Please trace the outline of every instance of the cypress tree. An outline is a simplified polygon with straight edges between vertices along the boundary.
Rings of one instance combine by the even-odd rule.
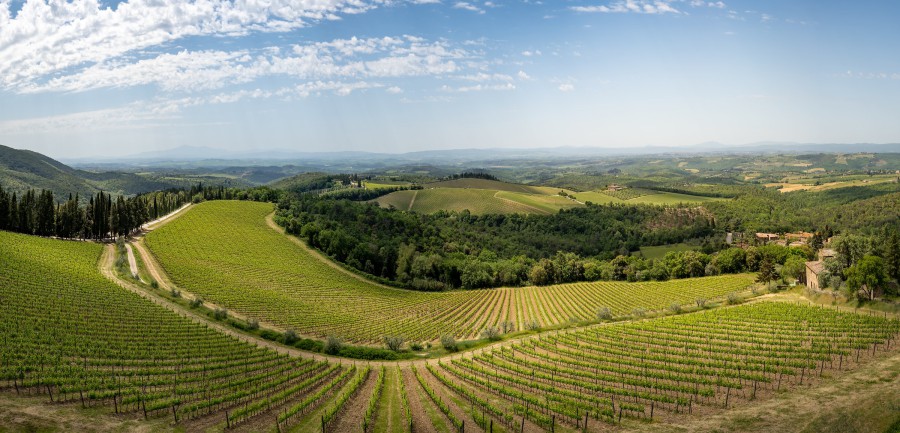
[[[10,206],[10,198],[6,191],[3,190],[2,185],[0,185],[0,230],[8,230],[9,226],[9,222],[10,212],[9,208]]]

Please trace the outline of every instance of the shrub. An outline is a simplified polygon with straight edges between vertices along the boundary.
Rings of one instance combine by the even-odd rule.
[[[151,279],[150,284],[150,285],[153,289],[157,289],[159,288],[159,284],[155,279]]]
[[[600,320],[611,320],[613,316],[612,315],[610,308],[606,307],[600,307],[597,311],[597,319]]]
[[[400,351],[405,340],[403,337],[395,336],[385,336],[384,341],[388,349],[395,352],[399,352]]]
[[[410,345],[410,349],[414,351],[422,351],[424,348],[421,342],[411,342]]]
[[[203,305],[203,300],[200,298],[193,298],[195,299],[191,300],[189,304],[190,308],[197,308]]]
[[[349,358],[367,360],[396,360],[400,358],[397,352],[390,351],[385,349],[359,346],[344,346],[334,355],[337,355]]]
[[[507,333],[515,331],[515,326],[514,322],[510,321],[505,321],[500,323],[500,326],[503,333]]]
[[[646,315],[647,311],[645,308],[641,307],[636,307],[632,312],[632,314],[636,317],[643,317]]]
[[[698,298],[695,302],[698,308],[705,308],[706,302],[707,304],[707,299],[703,298]]]
[[[457,342],[453,335],[445,335],[440,338],[442,347],[448,351],[454,352],[458,350]]]
[[[737,304],[740,300],[739,296],[735,293],[733,292],[727,295],[727,303],[730,304]]]
[[[259,329],[259,324],[258,320],[254,319],[249,319],[247,322],[247,328],[248,330],[252,330],[254,331]]]
[[[481,336],[490,340],[499,340],[501,332],[499,328],[495,326],[488,326],[481,331]]]
[[[342,350],[343,344],[341,340],[337,337],[332,335],[327,335],[326,340],[323,350],[324,353],[332,355],[336,355]]]
[[[223,320],[227,319],[228,315],[228,313],[226,309],[222,309],[216,308],[213,312],[213,318],[216,320]]]
[[[673,302],[669,307],[669,309],[672,313],[677,314],[681,313],[682,309],[680,304],[676,302]]]
[[[172,288],[170,292],[171,297],[176,298],[180,298],[181,296],[181,294],[179,290],[175,288]]]
[[[535,319],[531,319],[525,323],[525,327],[527,330],[534,331],[539,331],[541,328],[540,323]]]
[[[293,345],[298,339],[299,338],[294,330],[290,329],[289,329],[284,332],[283,337],[283,343],[287,345]]]

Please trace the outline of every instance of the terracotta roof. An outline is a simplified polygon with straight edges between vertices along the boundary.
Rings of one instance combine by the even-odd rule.
[[[806,267],[813,272],[813,274],[819,275],[817,274],[819,274],[825,270],[824,266],[824,262],[820,261],[810,261],[806,262]]]

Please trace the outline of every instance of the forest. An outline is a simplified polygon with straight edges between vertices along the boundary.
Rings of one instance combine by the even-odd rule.
[[[442,212],[426,215],[381,208],[374,204],[324,198],[308,194],[286,197],[280,201],[276,221],[290,233],[299,236],[325,253],[355,269],[391,282],[423,290],[440,290],[452,288],[474,288],[498,285],[519,285],[529,281],[540,283],[579,281],[584,275],[564,275],[563,257],[610,259],[637,249],[643,245],[657,245],[713,236],[715,224],[710,215],[698,208],[683,207],[665,208],[654,206],[595,205],[562,211],[552,215],[472,215],[467,212]],[[535,263],[556,257],[559,274],[536,280],[528,275]]]

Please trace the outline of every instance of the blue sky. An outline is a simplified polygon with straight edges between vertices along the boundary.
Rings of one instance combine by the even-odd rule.
[[[229,149],[359,150],[389,152],[460,148],[591,146],[601,147],[682,146],[711,141],[736,144],[764,141],[900,143],[900,2],[632,0],[551,1],[345,0],[192,1],[150,0],[125,2],[0,0],[0,144],[39,151],[58,157],[116,156],[189,145]]]

